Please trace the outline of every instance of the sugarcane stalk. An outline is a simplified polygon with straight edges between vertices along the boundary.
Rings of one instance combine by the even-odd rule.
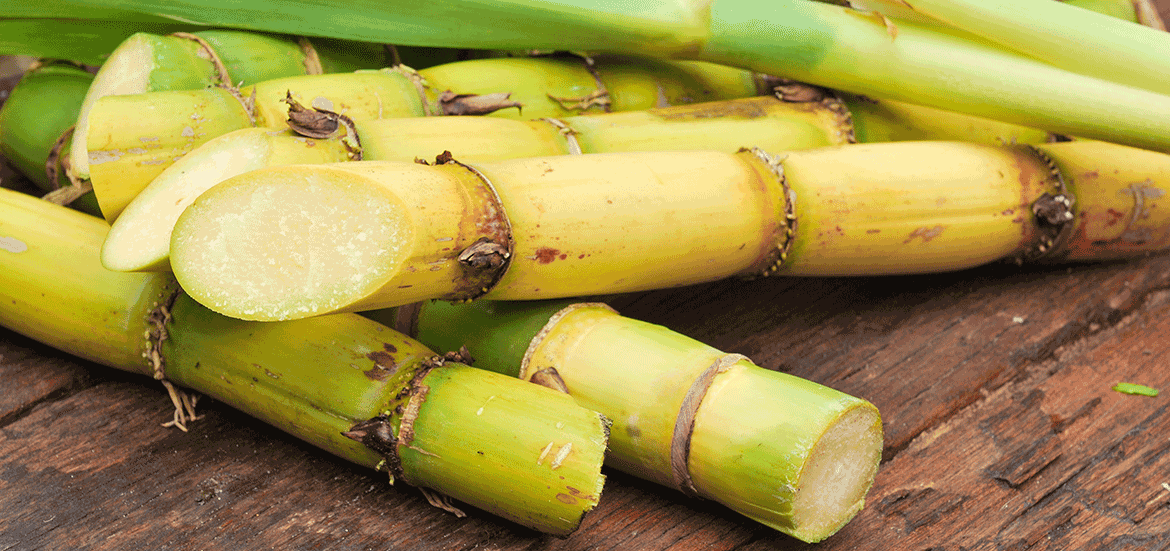
[[[464,347],[477,358],[476,366],[562,390],[583,406],[600,411],[614,421],[606,465],[682,491],[689,496],[714,500],[761,523],[810,543],[825,539],[844,525],[861,509],[881,458],[882,430],[879,412],[871,403],[794,376],[760,368],[742,356],[725,353],[662,327],[621,316],[605,305],[559,301],[512,303],[480,301],[471,304],[427,303],[367,313],[372,318],[385,320],[433,347]]]
[[[915,103],[1041,128],[1050,131],[1170,151],[1170,96],[1076,74],[1000,48],[909,23],[898,23],[895,38],[883,20],[848,8],[803,0],[785,0],[764,5],[749,0],[720,0],[713,2],[602,2],[575,0],[515,1],[496,3],[450,0],[438,4],[358,0],[329,6],[331,17],[320,17],[321,4],[297,0],[273,1],[252,7],[218,0],[65,0],[66,5],[123,9],[224,26],[346,38],[404,45],[505,49],[613,51],[672,58],[700,60],[739,67],[875,97]]]
[[[100,209],[91,187],[85,182],[75,181],[68,177],[66,158],[72,141],[72,128],[86,93],[94,77],[87,69],[63,62],[39,62],[24,74],[0,109],[0,152],[10,164],[46,193],[45,198],[99,216]]]
[[[209,140],[234,130],[255,126],[269,128],[287,128],[289,97],[306,105],[337,112],[356,120],[424,115],[424,105],[411,79],[397,71],[360,71],[352,73],[291,77],[264,81],[235,92],[219,88],[111,96],[100,98],[89,113],[90,136],[87,146],[91,180],[106,219],[113,222],[133,196],[177,159]],[[140,117],[136,124],[125,124],[129,117]],[[328,129],[345,132],[343,125]]]
[[[442,91],[453,90],[466,94],[490,94],[499,92],[502,85],[524,106],[522,110],[500,110],[490,116],[530,119],[616,111],[628,111],[746,97],[767,92],[768,78],[750,71],[711,63],[687,61],[668,61],[639,56],[598,54],[593,56],[565,55],[470,60],[434,66],[418,72],[425,78],[429,95],[435,102]]]
[[[827,91],[791,83],[780,86],[785,100],[761,97],[640,111],[517,122],[484,117],[449,117],[355,121],[355,130],[361,138],[363,159],[410,161],[450,149],[456,158],[471,163],[574,153],[700,149],[736,151],[745,136],[752,136],[755,144],[767,150],[805,149],[861,141],[928,139],[968,140],[991,144],[1043,142],[1050,136],[1042,131],[912,105],[856,98],[840,101]],[[176,219],[202,192],[229,177],[267,166],[345,161],[350,155],[341,139],[314,140],[287,133],[253,129],[236,131],[207,142],[158,175],[142,192],[127,179],[120,180],[119,197],[134,197],[114,222],[103,250],[103,263],[110,269],[125,271],[169,269],[170,236]]]
[[[0,192],[0,324],[67,352],[115,368],[155,377],[172,389],[177,384],[222,401],[344,459],[390,472],[391,477],[446,495],[537,530],[563,535],[573,531],[597,501],[604,480],[599,472],[608,432],[605,419],[557,393],[453,362],[392,329],[356,315],[325,316],[293,323],[264,324],[238,321],[214,314],[183,295],[168,274],[123,274],[105,270],[97,259],[107,225],[101,220],[5,189]],[[181,407],[174,420],[181,426],[190,420],[190,401],[173,391]],[[541,455],[550,444],[558,453],[552,458]]]
[[[732,276],[777,275],[875,275],[953,271],[1002,259],[1062,258],[1086,246],[1086,218],[1076,212],[1097,212],[1096,195],[1076,196],[1088,177],[1102,194],[1130,199],[1110,201],[1128,221],[1160,200],[1153,190],[1134,200],[1133,185],[1144,180],[1156,191],[1170,168],[1170,157],[1099,141],[998,147],[952,142],[907,142],[843,146],[770,155],[764,151],[623,153],[538,158],[469,165],[440,158],[436,166],[372,161],[267,168],[236,176],[203,193],[178,219],[171,240],[171,266],[186,290],[207,307],[236,318],[274,320],[395,306],[430,299],[535,299],[626,292],[685,285]],[[1059,170],[1064,158],[1075,154],[1094,158],[1096,176]],[[1126,254],[1162,249],[1166,243],[1160,236],[1124,246]]]
[[[233,96],[250,100],[253,89],[257,99],[242,110],[231,104],[228,91],[199,90],[183,93],[161,92],[103,97],[88,111],[87,122],[94,139],[86,142],[86,158],[93,161],[88,173],[108,220],[113,222],[131,199],[174,160],[225,131],[253,126],[284,128],[287,115],[286,93],[307,107],[337,111],[356,121],[405,116],[508,113],[512,116],[559,116],[576,110],[560,101],[575,96],[604,100],[608,110],[673,103],[686,103],[705,98],[728,98],[752,95],[768,89],[765,79],[747,72],[703,63],[665,62],[624,57],[576,58],[541,58],[476,60],[435,67],[417,73],[402,67],[375,72],[269,80],[245,88]],[[152,114],[150,122],[127,124],[145,112]],[[192,122],[210,121],[214,124],[193,129]],[[500,92],[500,86],[516,89],[516,93]]]
[[[1170,68],[1166,53],[1170,51],[1170,35],[1158,29],[1051,0],[996,1],[982,0],[920,0],[909,2],[898,0],[876,0],[875,4],[900,4],[942,22],[978,35],[1066,70],[1164,94],[1170,92],[1170,85],[1163,76]]]
[[[70,157],[78,178],[90,178],[88,151],[92,111],[97,102],[104,97],[160,91],[197,90],[215,86],[229,88],[291,76],[379,67],[384,60],[366,45],[328,40],[319,48],[307,40],[232,30],[202,30],[197,32],[166,35],[139,32],[123,41],[104,63],[88,93],[77,120],[76,146]]]

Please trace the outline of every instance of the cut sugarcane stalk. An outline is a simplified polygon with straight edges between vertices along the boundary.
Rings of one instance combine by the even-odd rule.
[[[577,406],[570,397],[510,378],[446,361],[417,342],[385,326],[356,315],[325,316],[293,323],[261,324],[228,319],[208,311],[180,293],[169,274],[123,274],[103,269],[96,257],[107,226],[101,220],[7,190],[0,192],[0,324],[82,358],[182,385],[220,400],[347,460],[372,468],[384,465],[393,478],[433,490],[532,528],[557,535],[572,532],[596,503],[604,481],[600,471],[608,427],[603,417]],[[541,456],[550,443],[555,454]]]
[[[89,158],[90,112],[102,97],[172,90],[198,90],[213,86],[236,86],[292,76],[321,73],[328,69],[334,71],[351,71],[361,68],[376,68],[385,58],[377,57],[362,61],[356,60],[353,51],[369,54],[369,47],[359,44],[328,41],[319,49],[310,42],[257,33],[228,30],[203,30],[192,33],[164,36],[143,32],[137,33],[122,42],[102,66],[87,96],[77,120],[76,147],[70,158],[78,178],[90,178]]]
[[[46,172],[46,163],[63,133],[74,125],[81,103],[95,76],[82,68],[66,63],[46,63],[28,70],[0,108],[0,151],[10,164],[32,181],[41,189],[47,192],[69,184],[63,172],[56,181],[50,181]]]
[[[46,193],[45,198],[99,216],[100,209],[92,189],[84,182],[74,182],[66,175],[67,155],[71,144],[72,128],[86,93],[94,78],[92,74],[80,67],[62,62],[46,62],[27,71],[0,109],[0,153],[16,168]]]
[[[107,220],[114,221],[128,202],[149,182],[176,160],[212,138],[253,125],[271,128],[285,128],[289,108],[284,100],[291,93],[293,99],[306,105],[339,112],[355,120],[424,115],[423,104],[411,80],[401,73],[393,71],[360,71],[353,73],[292,77],[265,81],[245,88],[239,93],[217,88],[102,97],[90,112],[90,138],[87,146],[90,163],[90,179]],[[255,103],[240,101],[255,96]],[[127,125],[126,120],[135,120],[137,124]]]
[[[727,354],[663,327],[624,317],[602,304],[573,304],[568,301],[509,303],[482,301],[467,305],[430,302],[391,311],[370,312],[402,322],[400,327],[434,348],[464,347],[476,358],[478,367],[563,389],[581,405],[601,412],[614,422],[606,464],[682,491],[690,496],[712,499],[764,524],[807,542],[817,542],[836,532],[862,508],[882,455],[882,428],[878,410],[868,402],[797,377],[761,368],[742,356]]]
[[[302,77],[258,83],[254,119],[255,126],[285,128],[287,106],[283,101],[288,91],[305,106],[338,111],[355,120],[430,115],[506,113],[516,118],[522,111],[508,107],[532,106],[524,110],[525,116],[557,116],[574,111],[548,96],[606,99],[611,110],[673,102],[686,103],[709,97],[729,99],[768,91],[767,80],[747,72],[704,63],[662,62],[627,58],[601,57],[590,61],[592,70],[582,58],[483,59],[436,67],[416,73],[406,68],[327,77]],[[237,109],[207,113],[208,105],[223,106],[227,92],[200,91],[183,94],[149,93],[104,98],[95,103],[88,115],[95,140],[88,144],[87,158],[96,159],[90,175],[108,219],[113,222],[129,200],[178,157],[217,135],[218,129],[188,130],[191,119],[220,121],[232,130],[249,126]],[[126,123],[144,111],[154,114],[149,133],[134,125]],[[463,97],[482,91],[489,102]],[[501,83],[517,93],[500,92]],[[241,96],[248,97],[253,88],[245,88]]]
[[[320,17],[321,3],[285,0],[250,9],[218,0],[63,0],[64,5],[124,9],[219,25],[408,45],[492,49],[610,51],[715,62],[881,98],[916,103],[1074,135],[1160,150],[1170,150],[1170,96],[1079,75],[994,46],[908,23],[900,23],[894,38],[883,20],[849,8],[804,0],[783,0],[762,5],[754,0],[717,0],[713,2],[638,2],[559,0],[493,2],[449,0],[439,3],[360,0],[330,4],[330,18]],[[27,9],[0,10],[0,15],[27,13]]]
[[[792,94],[802,93],[807,101],[794,102],[762,97],[660,109],[521,122],[482,117],[455,117],[375,120],[354,122],[367,160],[409,160],[432,157],[437,151],[452,150],[456,158],[469,162],[596,152],[702,149],[736,151],[745,136],[752,136],[755,144],[767,150],[805,149],[851,142],[855,133],[861,141],[925,139],[954,139],[994,144],[1042,142],[1049,138],[1046,132],[913,105],[856,98],[843,102],[817,91],[787,85],[784,89]],[[180,213],[202,193],[218,182],[250,170],[283,164],[342,161],[349,155],[340,139],[312,140],[281,132],[245,129],[209,141],[168,168],[140,192],[126,179],[118,180],[120,197],[135,197],[113,223],[102,254],[103,263],[110,269],[125,271],[169,269],[170,234]]]
[[[171,265],[181,284],[196,300],[225,315],[256,320],[276,320],[402,305],[428,299],[540,299],[665,288],[735,276],[908,274],[957,270],[1003,259],[1060,258],[1087,245],[1077,211],[1095,212],[1102,206],[1075,194],[1088,175],[1059,171],[1065,156],[1083,155],[1095,159],[1097,193],[1131,198],[1129,206],[1110,201],[1126,220],[1154,207],[1170,166],[1170,156],[1095,141],[1001,148],[950,141],[854,145],[770,155],[762,151],[625,153],[550,157],[468,165],[451,161],[432,166],[374,161],[266,168],[231,178],[201,195],[178,219],[171,241]],[[1163,249],[1166,240],[1160,236],[1124,246],[1127,254]],[[1132,188],[1138,173],[1152,190],[1135,201]]]
[[[1170,50],[1170,35],[1157,29],[1051,0],[933,0],[875,0],[877,4],[899,4],[937,20],[1004,45],[1066,70],[1164,94],[1170,93],[1170,85],[1164,75],[1170,72],[1170,62],[1166,55]]]

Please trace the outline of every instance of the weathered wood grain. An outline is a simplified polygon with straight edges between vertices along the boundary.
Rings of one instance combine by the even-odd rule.
[[[537,534],[470,508],[464,520],[431,507],[414,488],[387,486],[384,476],[344,463],[219,404],[199,404],[205,416],[184,433],[159,426],[170,417],[170,403],[157,383],[70,358],[2,329],[0,337],[0,550],[287,549],[706,550],[882,549],[901,550],[1170,550],[1170,338],[1170,256],[1157,256],[1132,262],[1065,266],[995,266],[936,276],[731,281],[610,299],[626,315],[660,323],[724,349],[748,355],[765,367],[793,373],[869,399],[882,410],[887,430],[885,459],[866,509],[837,535],[814,547],[773,532],[709,502],[688,501],[679,493],[612,471],[601,503],[578,532],[563,540]],[[1143,383],[1164,390],[1157,398],[1123,395],[1109,389],[1118,381]],[[1158,1],[1164,17],[1170,17],[1170,0]]]

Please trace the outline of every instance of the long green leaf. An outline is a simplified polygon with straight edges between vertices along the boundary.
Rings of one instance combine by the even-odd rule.
[[[715,0],[711,2],[680,0],[447,0],[428,2],[401,0],[63,0],[53,9],[85,13],[89,9],[134,11],[191,23],[409,45],[497,49],[561,49],[628,52],[665,57],[706,60],[797,79],[865,95],[920,104],[1042,128],[1047,130],[1170,152],[1170,96],[1065,71],[992,44],[909,23],[890,25],[880,17],[839,6],[804,0]],[[0,18],[30,10],[0,5]]]
[[[908,3],[915,10],[960,29],[976,34],[1064,69],[1162,93],[1170,93],[1170,81],[1165,77],[1170,71],[1170,34],[1150,27],[1050,0],[914,0]],[[902,0],[882,0],[883,3],[906,5]]]
[[[110,53],[123,41],[136,32],[147,32],[165,34],[186,30],[196,30],[195,26],[177,23],[143,22],[104,20],[54,19],[0,19],[0,55],[26,55],[43,58],[65,59],[93,65],[100,65]]]

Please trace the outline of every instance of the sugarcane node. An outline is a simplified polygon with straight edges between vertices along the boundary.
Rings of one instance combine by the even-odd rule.
[[[538,120],[546,122],[557,128],[560,134],[565,138],[568,151],[572,155],[579,155],[584,153],[577,138],[577,132],[562,120],[546,117]]]
[[[783,212],[784,218],[780,225],[783,229],[777,237],[777,243],[770,253],[752,268],[743,272],[740,277],[750,280],[759,277],[767,277],[775,275],[782,268],[795,241],[798,227],[798,221],[795,209],[797,196],[795,192],[788,183],[783,167],[784,157],[770,154],[759,147],[752,148],[740,148],[739,153],[750,152],[758,159],[775,175],[780,186],[785,203]]]
[[[228,89],[233,89],[232,81],[233,82],[226,65],[212,46],[204,39],[194,34],[185,32],[177,32],[170,35],[175,37],[190,40],[196,42],[212,64],[216,71],[216,76],[220,87]]]
[[[831,96],[830,92],[823,88],[794,80],[779,78],[773,88],[773,92],[777,98],[785,102],[795,103],[820,102]]]
[[[1043,162],[1048,171],[1048,175],[1054,188],[1052,192],[1045,192],[1032,203],[1031,209],[1040,233],[1035,247],[1022,253],[1025,260],[1037,260],[1051,255],[1055,252],[1063,249],[1063,245],[1070,237],[1075,225],[1070,223],[1075,219],[1075,198],[1069,190],[1062,173],[1053,159],[1040,149],[1030,144],[1022,148]]]
[[[500,268],[506,262],[510,255],[506,247],[492,241],[486,237],[482,237],[459,253],[457,259],[462,265],[472,270],[477,271]]]
[[[389,416],[382,414],[372,418],[355,424],[347,431],[340,433],[344,436],[360,443],[383,457],[384,461],[378,465],[383,465],[389,474],[391,485],[396,480],[403,477],[401,459],[398,454],[397,441]]]
[[[529,382],[552,389],[565,394],[570,394],[566,384],[555,367],[548,367],[539,370],[532,374]]]
[[[438,95],[437,101],[443,114],[448,116],[483,115],[493,113],[502,109],[516,107],[520,113],[524,104],[510,99],[511,92],[500,92],[488,94],[457,94],[447,89]]]
[[[689,497],[700,497],[689,472],[689,456],[696,415],[707,392],[717,375],[725,371],[732,365],[740,361],[749,360],[745,356],[737,354],[728,354],[719,358],[696,377],[682,400],[672,433],[670,448],[670,464],[673,479],[676,487]]]
[[[459,253],[455,259],[465,268],[464,277],[458,281],[454,292],[442,298],[453,301],[470,301],[486,294],[499,282],[509,267],[514,245],[510,222],[498,194],[489,179],[478,169],[454,159],[449,151],[445,151],[436,157],[435,165],[455,164],[474,174],[481,185],[470,191],[480,194],[490,207],[476,224],[477,232],[489,234],[482,235],[474,242]]]
[[[474,360],[466,346],[467,345],[462,345],[458,351],[449,351],[443,354],[444,365],[447,362],[453,362],[471,366],[473,364]]]
[[[1050,225],[1062,225],[1075,217],[1071,211],[1072,201],[1065,194],[1055,195],[1046,193],[1033,203],[1032,208],[1032,212],[1041,222]]]
[[[49,184],[55,190],[60,188],[59,177],[59,169],[64,158],[62,155],[65,143],[71,138],[77,126],[73,125],[63,131],[61,135],[56,139],[46,159],[45,171]]]
[[[287,124],[292,130],[303,136],[320,139],[327,139],[335,136],[341,126],[340,116],[334,112],[315,107],[311,110],[306,108],[292,97],[291,91],[287,91],[285,99],[280,100],[289,106]]]

